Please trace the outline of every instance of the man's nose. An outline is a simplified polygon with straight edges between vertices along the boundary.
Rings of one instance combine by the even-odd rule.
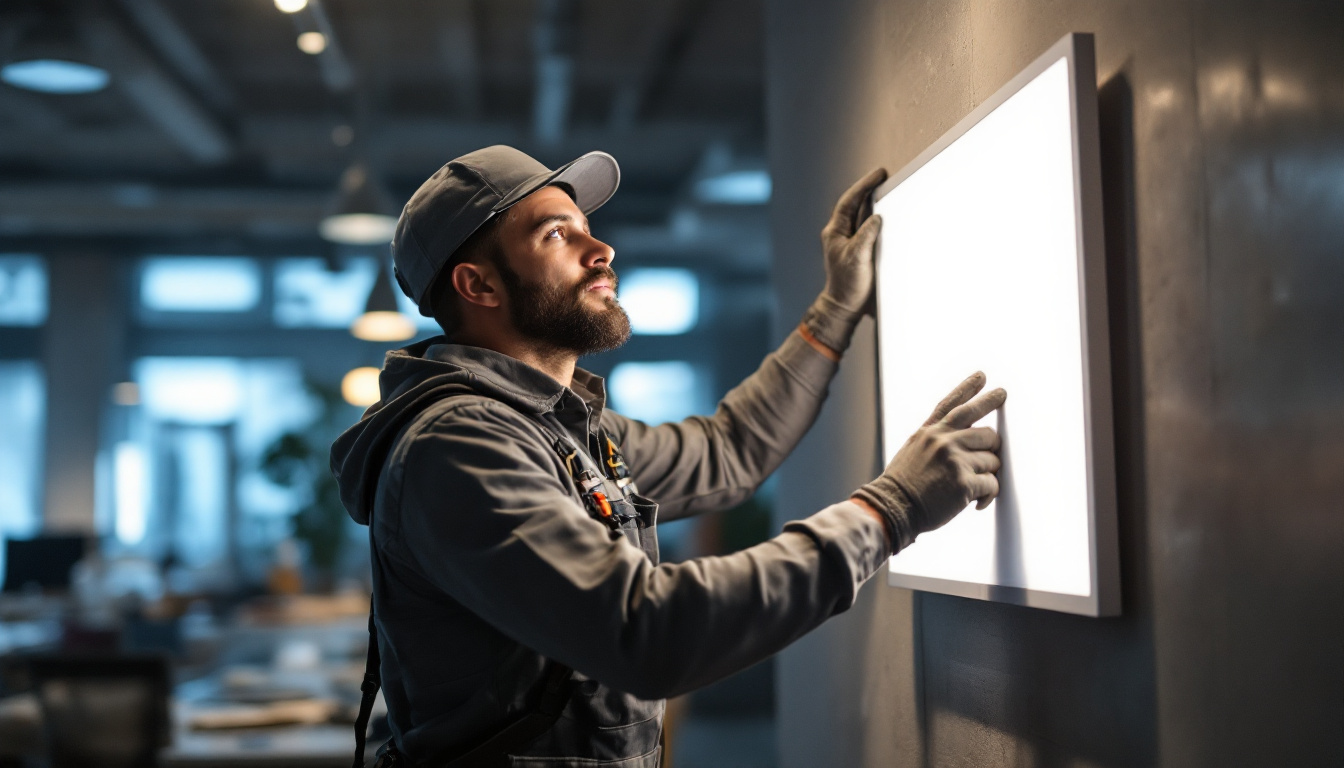
[[[583,268],[591,268],[596,266],[609,265],[614,259],[614,249],[602,241],[587,234],[589,242],[585,248],[582,262]]]

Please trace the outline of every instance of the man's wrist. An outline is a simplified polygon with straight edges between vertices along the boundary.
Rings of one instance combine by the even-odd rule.
[[[876,520],[881,527],[887,551],[893,553],[892,534],[888,527],[887,522],[881,513],[865,500],[857,496],[853,496],[848,500],[857,506],[875,520]]]
[[[880,479],[858,489],[851,495],[851,501],[864,506],[880,518],[888,535],[890,551],[896,553],[913,543],[917,535],[912,518],[914,502],[898,483],[881,483],[885,478]],[[879,489],[872,487],[879,484],[890,485]]]
[[[802,324],[816,341],[836,353],[837,357],[848,348],[853,331],[864,313],[848,309],[823,292],[817,297],[804,314]]]
[[[815,337],[805,322],[800,322],[797,328],[799,335],[812,347],[824,357],[832,362],[839,363],[841,359],[841,353],[824,344]]]

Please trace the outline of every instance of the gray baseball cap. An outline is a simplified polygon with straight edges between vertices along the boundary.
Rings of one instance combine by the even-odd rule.
[[[487,221],[544,186],[561,182],[572,189],[577,206],[587,215],[608,201],[618,188],[620,173],[615,158],[601,151],[590,152],[553,171],[519,150],[498,144],[452,159],[421,185],[405,205],[397,224],[392,245],[395,277],[403,292],[415,301],[422,315],[433,316],[429,286],[457,249]]]

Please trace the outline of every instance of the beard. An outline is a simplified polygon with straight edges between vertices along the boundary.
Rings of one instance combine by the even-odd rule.
[[[606,278],[615,292],[617,279],[613,270],[605,266],[594,267],[575,285],[525,283],[506,263],[496,263],[508,292],[510,318],[516,329],[539,345],[581,356],[618,348],[628,340],[631,330],[629,318],[614,297],[605,297],[603,309],[594,310],[585,304],[586,288],[599,278]]]

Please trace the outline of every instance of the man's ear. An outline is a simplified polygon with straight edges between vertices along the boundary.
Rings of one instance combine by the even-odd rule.
[[[467,302],[485,307],[500,307],[503,293],[499,288],[498,275],[490,264],[479,264],[468,261],[455,265],[451,274],[452,285],[457,293]]]

